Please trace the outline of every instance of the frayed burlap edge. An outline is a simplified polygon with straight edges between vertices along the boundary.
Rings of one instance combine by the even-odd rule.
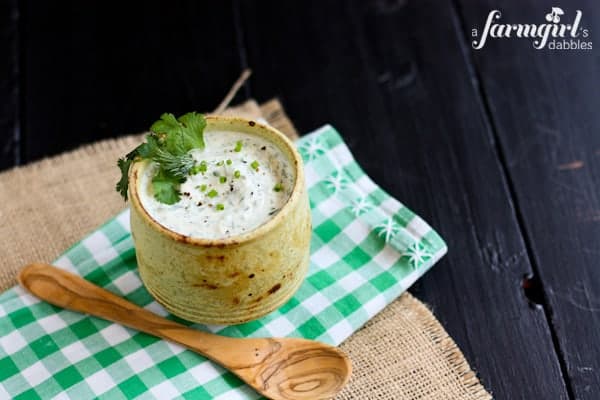
[[[424,332],[429,336],[434,343],[441,347],[443,355],[452,368],[458,375],[463,383],[475,400],[490,400],[492,397],[485,389],[480,382],[475,373],[471,368],[463,354],[454,341],[445,330],[428,307],[409,293],[406,293],[403,300],[407,302],[407,307],[411,308],[416,313],[424,328]]]

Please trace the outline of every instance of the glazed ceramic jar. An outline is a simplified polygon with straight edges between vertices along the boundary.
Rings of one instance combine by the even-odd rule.
[[[210,324],[236,324],[259,318],[282,306],[296,291],[305,277],[308,268],[311,227],[310,211],[301,158],[291,141],[274,128],[251,121],[238,118],[208,116],[205,132],[218,131],[230,131],[267,141],[278,149],[293,170],[293,186],[285,203],[272,217],[257,227],[242,233],[220,237],[206,238],[186,235],[166,227],[160,223],[143,207],[141,181],[145,170],[152,165],[149,161],[134,162],[129,174],[130,181],[129,194],[131,205],[131,227],[141,279],[154,298],[170,312],[187,320]],[[266,187],[262,190],[274,190]]]

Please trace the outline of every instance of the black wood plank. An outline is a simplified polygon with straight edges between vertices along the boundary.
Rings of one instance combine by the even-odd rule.
[[[563,23],[572,25],[577,9],[582,11],[581,28],[588,30],[589,37],[579,36],[576,40],[592,43],[592,50],[534,50],[531,39],[498,39],[490,41],[480,50],[470,50],[475,60],[483,91],[486,95],[496,134],[504,155],[504,162],[519,209],[521,222],[525,230],[543,292],[545,305],[551,320],[573,397],[579,399],[596,399],[600,398],[600,278],[598,259],[600,252],[600,138],[600,58],[595,46],[600,46],[600,8],[597,1],[545,2],[534,1],[506,2],[460,0],[460,11],[464,18],[465,41],[471,41],[471,29],[483,27],[489,11],[496,8],[502,11],[501,23],[543,23],[552,6],[560,5],[565,13],[561,18]]]
[[[8,0],[0,2],[0,51],[2,55],[0,65],[0,170],[16,165],[19,161],[20,153],[19,140],[20,136],[18,116],[19,96],[19,75],[18,70],[19,66],[18,49],[18,6],[16,0]]]
[[[58,152],[83,142],[146,130],[151,122],[163,112],[183,113],[192,110],[206,111],[215,108],[241,71],[231,2],[215,2],[209,9],[197,1],[175,2],[150,1],[138,2],[45,2],[23,1],[24,15],[23,35],[25,90],[24,154],[27,161]]]
[[[387,190],[432,223],[446,239],[450,249],[447,257],[420,281],[415,291],[419,298],[427,301],[478,372],[485,385],[498,399],[521,398],[564,399],[567,395],[543,309],[530,306],[520,287],[522,276],[532,271],[481,102],[473,86],[468,64],[459,42],[455,13],[449,3],[440,1],[399,2],[317,2],[287,3],[262,1],[241,3],[249,65],[255,69],[252,91],[259,99],[278,94],[300,130],[305,131],[329,122],[338,128],[367,172]]]

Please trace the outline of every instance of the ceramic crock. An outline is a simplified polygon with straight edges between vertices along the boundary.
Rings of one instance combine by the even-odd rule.
[[[154,220],[142,206],[139,196],[139,177],[148,163],[144,161],[134,163],[129,173],[130,183],[129,195],[131,206],[131,227],[141,279],[151,295],[171,313],[187,320],[209,324],[237,324],[262,317],[284,304],[296,291],[305,277],[308,268],[311,227],[310,211],[301,158],[291,141],[274,128],[240,118],[208,116],[205,131],[218,130],[237,131],[264,138],[275,144],[288,159],[295,170],[296,178],[293,190],[287,202],[273,218],[252,231],[236,236],[219,239],[205,239],[188,237],[168,229]]]

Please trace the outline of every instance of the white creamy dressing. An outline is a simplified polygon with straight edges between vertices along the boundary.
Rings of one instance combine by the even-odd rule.
[[[295,180],[295,174],[289,159],[273,144],[267,140],[251,134],[228,131],[208,131],[204,133],[205,148],[192,150],[191,153],[198,166],[202,161],[206,162],[206,172],[189,176],[180,188],[181,200],[175,204],[169,205],[157,201],[154,197],[151,181],[156,171],[156,165],[152,163],[143,172],[140,178],[138,190],[141,204],[154,220],[165,227],[180,234],[196,238],[212,239],[230,237],[248,232],[263,224],[274,216],[289,199]],[[234,151],[239,140],[242,144],[240,152]]]

